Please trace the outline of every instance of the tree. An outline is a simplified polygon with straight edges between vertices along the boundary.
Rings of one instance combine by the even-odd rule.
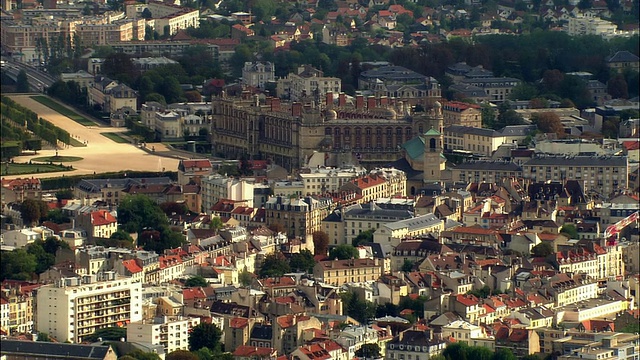
[[[325,255],[327,254],[329,239],[328,235],[325,232],[321,231],[316,231],[312,234],[314,246],[314,254],[317,255]]]
[[[189,336],[189,347],[190,351],[196,351],[202,348],[216,349],[220,345],[220,341],[222,334],[221,330],[214,324],[206,323],[201,323],[194,327],[191,332]]]
[[[530,354],[520,358],[520,360],[542,360],[538,355],[534,354]]]
[[[366,324],[368,320],[374,318],[376,311],[376,307],[372,302],[364,300],[359,299],[358,295],[352,292],[347,292],[340,295],[343,303],[343,311],[349,316],[361,323]]]
[[[126,328],[120,327],[108,327],[106,328],[102,328],[97,330],[92,334],[85,338],[87,342],[95,342],[99,340],[97,339],[102,339],[104,341],[120,341],[120,339],[124,338],[126,339],[126,335],[127,331]]]
[[[469,347],[468,352],[468,357],[469,359],[478,360],[492,360],[494,353],[488,348],[480,346],[472,346],[474,347]]]
[[[72,199],[74,198],[74,195],[73,190],[69,189],[62,189],[64,190],[57,191],[55,194],[56,198],[58,201]]]
[[[50,221],[57,224],[61,224],[68,223],[70,222],[70,218],[63,213],[61,209],[54,209],[47,212],[46,221]]]
[[[495,353],[493,357],[493,360],[515,360],[517,359],[513,353],[508,349],[503,348],[499,348]]]
[[[468,345],[465,343],[457,342],[452,344],[451,344],[446,347],[442,354],[446,359],[467,360],[468,358],[467,354],[468,350]]]
[[[189,209],[185,203],[170,202],[166,202],[161,204],[160,203],[160,207],[167,216],[178,215],[184,215],[188,213],[189,213]]]
[[[29,92],[29,87],[28,78],[26,73],[24,69],[21,69],[18,74],[17,76],[16,85],[16,92],[21,93],[25,93]]]
[[[20,212],[22,216],[23,221],[25,224],[32,225],[37,222],[42,218],[46,216],[48,212],[48,208],[45,202],[40,200],[29,199],[25,199],[20,206]]]
[[[196,287],[208,287],[209,285],[207,281],[204,277],[198,275],[194,276],[193,276],[186,280],[185,285],[185,287],[189,288]]]
[[[127,241],[131,243],[133,243],[133,239],[128,232],[125,231],[121,229],[119,229],[110,236],[110,239],[121,240]]]
[[[532,118],[532,122],[537,125],[538,129],[544,133],[555,133],[559,138],[564,137],[565,131],[561,121],[559,117],[556,113],[550,112],[545,112],[541,113],[537,113],[533,114]]]
[[[355,353],[356,356],[365,360],[370,359],[377,359],[381,357],[379,344],[378,346],[377,342],[372,344],[363,344],[360,349],[358,349]]]
[[[607,91],[614,99],[618,98],[627,99],[629,96],[628,85],[623,75],[619,74],[614,77],[608,81],[607,86]]]
[[[218,230],[224,227],[224,223],[222,221],[220,217],[212,217],[210,225],[211,229]]]
[[[481,108],[481,116],[482,126],[486,128],[494,129],[495,125],[496,117],[494,108],[492,106],[484,104]]]
[[[119,358],[121,360],[126,358],[128,360],[129,358],[137,360],[160,360],[160,358],[158,354],[150,352],[145,352],[139,349],[137,349]]]
[[[532,257],[545,257],[550,255],[554,253],[553,245],[546,241],[540,243],[532,248],[531,253]]]
[[[251,283],[253,278],[251,273],[249,273],[245,268],[238,276],[238,280],[241,285],[247,287],[245,286],[249,286]]]
[[[411,272],[413,269],[415,263],[413,261],[406,259],[405,259],[403,264],[401,268],[401,271],[406,272]]]
[[[371,229],[361,232],[353,239],[352,244],[355,247],[359,246],[362,243],[369,242],[373,242],[373,235],[375,231],[375,229]]]
[[[568,223],[564,225],[560,228],[560,233],[563,234],[567,235],[570,239],[579,239],[579,235],[576,226],[573,224]]]
[[[176,350],[166,355],[165,360],[199,360],[199,357],[195,354],[185,350]]]
[[[42,332],[38,332],[37,335],[37,341],[40,342],[52,342],[51,338],[50,338],[49,334]]]
[[[261,278],[270,277],[279,277],[291,271],[290,265],[289,264],[281,253],[277,252],[266,256],[260,268],[259,274]]]
[[[359,259],[359,254],[357,249],[351,245],[346,244],[342,244],[332,249],[329,253],[329,257],[331,260],[336,259],[342,260],[351,259]]]
[[[2,256],[0,259],[0,276],[2,280],[8,279],[19,280],[30,280],[32,275],[35,271],[37,265],[35,256],[27,252],[23,249],[17,249],[10,252],[3,252]]]
[[[300,252],[292,255],[289,263],[291,270],[296,271],[303,271],[309,273],[313,273],[313,268],[315,265],[315,260],[312,253],[308,250],[301,250]]]

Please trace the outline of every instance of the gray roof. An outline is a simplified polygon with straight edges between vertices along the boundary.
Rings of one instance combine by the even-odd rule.
[[[498,131],[504,136],[525,136],[529,135],[529,133],[536,130],[536,125],[509,125],[511,126],[506,126],[502,129]]]
[[[465,170],[478,170],[509,171],[522,171],[521,167],[516,164],[511,162],[497,161],[469,161],[457,165],[454,169]]]
[[[375,69],[369,70],[362,72],[360,76],[364,78],[378,78],[383,80],[410,81],[415,80],[420,81],[424,81],[427,77],[412,70],[399,66],[385,66]]]
[[[607,62],[611,63],[614,62],[637,62],[639,61],[639,57],[632,53],[628,51],[624,50],[625,51],[619,51],[608,59],[607,58]]]
[[[464,134],[469,134],[482,136],[489,137],[499,137],[504,135],[499,132],[491,129],[473,127],[467,126],[454,125],[450,125],[444,128],[445,133],[450,132]]]
[[[473,84],[477,84],[477,86],[484,87],[491,86],[491,84],[496,83],[500,84],[501,83],[510,83],[512,82],[519,83],[522,81],[516,78],[504,77],[486,77],[484,78],[469,78],[462,80],[462,83]]]
[[[0,354],[19,354],[23,356],[32,357],[62,358],[85,359],[104,359],[111,350],[109,346],[95,345],[87,345],[60,343],[7,340],[0,341]]]
[[[429,214],[402,220],[385,225],[392,230],[399,229],[407,227],[411,233],[412,229],[413,230],[434,226],[443,222],[439,219],[432,213]]]
[[[523,165],[525,167],[530,166],[561,165],[584,166],[603,166],[618,167],[627,166],[628,160],[626,156],[609,156],[605,157],[593,156],[548,156],[542,157],[533,158]]]
[[[374,204],[368,204],[363,207],[358,205],[351,206],[347,209],[345,209],[343,217],[344,219],[353,218],[372,218],[380,219],[385,218],[389,220],[389,222],[399,219],[408,219],[413,217],[411,211],[403,210],[383,209]]]

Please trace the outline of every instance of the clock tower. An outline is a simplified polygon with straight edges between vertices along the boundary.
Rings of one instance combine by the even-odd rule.
[[[437,100],[434,104],[433,110],[438,126],[437,130],[432,128],[422,135],[424,140],[423,179],[423,183],[428,183],[439,182],[441,179],[441,175],[445,168],[446,159],[443,154],[443,119],[441,105]]]

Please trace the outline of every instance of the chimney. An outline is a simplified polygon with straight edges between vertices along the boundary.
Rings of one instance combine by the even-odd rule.
[[[340,107],[344,107],[346,104],[346,94],[344,93],[340,93],[339,96],[338,106]]]
[[[276,112],[280,111],[280,99],[276,97],[277,98],[272,98],[271,103],[271,111]]]
[[[389,104],[388,97],[384,96],[383,95],[380,99],[380,105],[381,107],[385,107]]]
[[[296,102],[292,104],[292,116],[297,117],[301,116],[302,110],[302,104],[298,102]]]
[[[364,108],[364,99],[363,95],[357,95],[356,98],[356,109],[361,110]]]
[[[369,96],[367,99],[367,109],[374,109],[376,106],[376,98],[373,96]]]
[[[327,109],[331,109],[333,106],[333,93],[331,92],[327,92],[326,95],[326,104],[325,104]]]

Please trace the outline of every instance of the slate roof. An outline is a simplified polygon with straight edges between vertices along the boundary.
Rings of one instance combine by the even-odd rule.
[[[471,161],[457,164],[455,169],[466,170],[481,170],[488,171],[486,170],[501,171],[522,171],[521,167],[516,164],[511,162],[497,161]]]
[[[630,52],[625,50],[626,51],[619,51],[608,59],[607,60],[608,63],[619,62],[637,62],[639,61],[639,57],[634,54]]]
[[[100,346],[60,343],[24,341],[8,340],[2,340],[0,343],[1,352],[3,355],[14,354],[19,354],[23,356],[42,357],[46,357],[51,358],[55,357],[62,358],[87,359],[104,359],[111,350],[110,346]]]
[[[272,325],[256,324],[253,328],[251,332],[250,338],[253,339],[258,339],[267,340],[271,341],[272,337],[273,329]]]
[[[597,156],[572,156],[568,157],[562,156],[548,156],[542,157],[533,158],[524,164],[523,166],[534,166],[557,165],[588,166],[605,166],[614,167],[627,166],[627,158],[620,156],[599,157]]]

